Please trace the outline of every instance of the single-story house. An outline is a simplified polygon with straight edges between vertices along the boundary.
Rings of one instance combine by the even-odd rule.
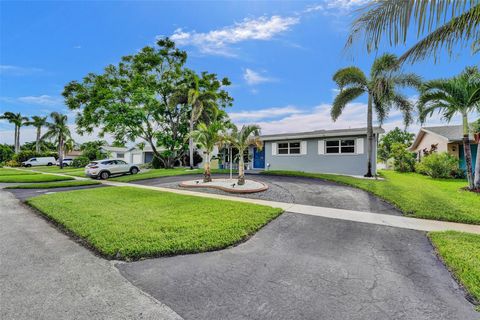
[[[353,129],[329,130],[320,130],[308,132],[289,133],[269,135],[264,135],[260,137],[264,144],[262,150],[252,147],[248,150],[252,157],[249,167],[254,169],[277,170],[290,170],[320,173],[328,173],[352,175],[365,175],[367,168],[367,128],[355,128]],[[374,127],[374,143],[372,147],[372,173],[376,174],[376,161],[377,147],[379,134],[384,133],[383,129],[379,127]]]
[[[458,158],[460,167],[464,170],[466,169],[463,142],[463,125],[452,125],[448,126],[421,127],[413,143],[410,147],[409,150],[417,154],[417,159],[420,160],[423,156],[425,150],[430,151],[433,145],[437,152],[447,152]],[[473,168],[475,165],[475,159],[478,148],[478,144],[474,144],[473,135],[470,135],[472,162]]]
[[[118,147],[104,146],[99,149],[103,152],[109,154],[109,157],[118,159],[122,159],[128,163],[137,164],[141,164],[151,162],[153,158],[153,152],[151,146],[147,145],[142,149],[135,147]]]

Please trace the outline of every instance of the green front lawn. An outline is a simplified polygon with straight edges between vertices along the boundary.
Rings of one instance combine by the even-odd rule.
[[[201,252],[225,248],[244,240],[280,214],[283,210],[259,205],[189,196],[130,187],[108,187],[50,194],[29,199],[28,203],[79,237],[85,240],[100,253],[109,258],[136,259],[147,257]]]
[[[4,189],[44,189],[53,188],[72,187],[92,185],[97,185],[101,183],[102,182],[91,180],[76,180],[72,181],[68,180],[70,181],[49,182],[45,183],[37,183],[9,186]]]
[[[429,233],[429,237],[443,260],[458,280],[470,293],[477,303],[480,303],[480,235],[471,234],[451,231],[446,232],[433,232]]]
[[[45,174],[38,174],[32,173],[34,174],[12,175],[6,175],[0,176],[0,183],[27,183],[48,182],[57,181],[72,180],[75,178],[71,177],[60,176]]]
[[[393,204],[405,213],[405,215],[420,218],[449,221],[473,224],[480,224],[480,195],[462,190],[466,185],[466,181],[459,179],[435,179],[414,173],[400,173],[392,171],[380,171],[385,180],[371,180],[339,175],[323,174],[288,171],[268,171],[264,174],[302,176],[307,177],[318,178],[345,184],[365,190],[374,194]]]
[[[27,175],[38,174],[36,173],[30,172],[17,170],[13,169],[4,168],[0,168],[0,177],[3,176],[20,175]]]
[[[84,168],[79,168],[65,167],[61,169],[57,166],[36,166],[38,167],[25,168],[23,169],[27,172],[33,172],[28,170],[33,170],[48,173],[55,173],[68,175],[81,177],[85,177]]]

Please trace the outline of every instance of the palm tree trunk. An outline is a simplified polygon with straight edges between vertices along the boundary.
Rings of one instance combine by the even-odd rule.
[[[204,178],[203,180],[206,184],[206,182],[210,182],[212,181],[211,177],[210,162],[210,154],[208,153],[206,153],[206,161],[204,167]]]
[[[462,116],[463,122],[463,138],[464,154],[466,166],[466,170],[468,183],[468,187],[471,191],[472,190],[474,189],[474,185],[472,167],[472,160],[470,144],[469,133],[469,126],[468,121],[467,114],[463,114]]]
[[[244,185],[245,183],[244,165],[243,155],[243,151],[241,152],[239,152],[239,165],[238,172],[239,170],[238,181],[238,185]]]
[[[36,138],[36,153],[40,153],[40,141],[41,131],[41,127],[37,127]]]
[[[17,125],[15,125],[14,142],[14,149],[15,153],[18,153],[19,152],[18,141],[18,133],[19,129]]]
[[[193,170],[194,165],[193,161],[194,161],[193,141],[193,139],[191,136],[189,139],[189,157],[190,169]],[[190,134],[193,132],[194,128],[194,126],[193,119],[190,119],[190,126],[189,131],[190,129]]]
[[[64,141],[63,143],[63,138],[60,138],[59,141],[59,152],[58,150],[59,159],[60,169],[63,169],[63,149],[64,145],[63,147]]]
[[[477,150],[476,157],[475,170],[474,181],[474,185],[475,189],[480,190],[480,140],[477,144]]]
[[[367,116],[367,157],[368,161],[367,168],[367,172],[364,177],[372,177],[372,158],[373,136],[373,116],[372,97],[370,93],[368,97]]]

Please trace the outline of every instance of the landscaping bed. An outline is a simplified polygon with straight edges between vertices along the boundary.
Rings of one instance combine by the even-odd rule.
[[[57,193],[39,196],[28,200],[29,204],[76,236],[84,240],[90,246],[107,258],[133,260],[148,257],[202,252],[221,249],[238,243],[246,239],[267,223],[281,214],[282,210],[259,205],[181,195],[171,193],[127,187],[109,187]]]
[[[110,180],[125,182],[129,182],[134,181],[150,179],[173,176],[203,174],[203,169],[195,169],[191,170],[188,168],[176,168],[172,169],[151,169],[143,170],[139,173],[135,175],[130,174],[112,178]],[[229,173],[229,169],[214,169],[210,171],[212,174],[221,173]]]

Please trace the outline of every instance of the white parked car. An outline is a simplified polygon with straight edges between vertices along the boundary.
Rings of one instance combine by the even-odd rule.
[[[63,161],[63,165],[66,166],[70,166],[72,164],[73,160],[73,158],[64,158]],[[56,163],[57,166],[60,166],[60,162],[58,160]]]
[[[53,157],[38,157],[34,158],[31,158],[26,161],[22,162],[22,166],[28,167],[37,166],[51,166],[55,164],[56,163],[56,159]]]
[[[129,174],[138,174],[139,170],[138,166],[126,162],[122,160],[114,159],[106,159],[104,160],[98,160],[90,162],[85,168],[85,174],[91,178],[95,178],[108,179],[111,175],[131,173]]]

